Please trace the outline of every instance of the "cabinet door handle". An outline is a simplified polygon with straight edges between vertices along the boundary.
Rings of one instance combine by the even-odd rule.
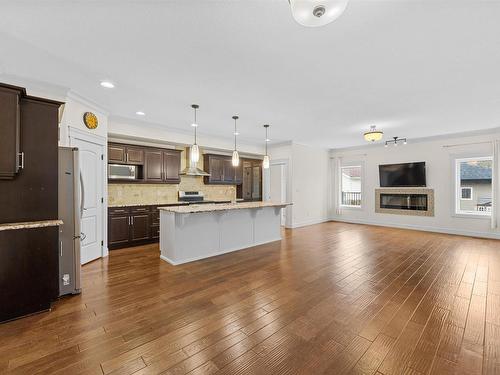
[[[20,162],[18,166],[18,168],[24,169],[25,163],[24,152],[19,153],[18,155],[20,158]]]
[[[134,225],[134,218],[132,215],[131,220],[132,225]]]

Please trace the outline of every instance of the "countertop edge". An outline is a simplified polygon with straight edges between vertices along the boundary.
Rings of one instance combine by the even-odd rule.
[[[275,207],[285,207],[294,204],[289,202],[285,203],[264,203],[260,202],[256,204],[243,203],[227,204],[205,205],[201,205],[197,206],[193,205],[184,207],[157,207],[161,211],[170,212],[178,214],[203,213],[210,212],[223,211],[243,209],[255,209]]]
[[[24,222],[10,223],[0,224],[0,231],[15,230],[38,228],[57,226],[63,225],[63,220],[42,220],[40,221],[28,222]]]

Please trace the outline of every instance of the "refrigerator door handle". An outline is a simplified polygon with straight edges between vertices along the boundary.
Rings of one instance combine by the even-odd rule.
[[[84,208],[85,202],[85,197],[84,199],[85,193],[84,184],[83,180],[83,176],[81,172],[80,173],[80,183],[81,187],[80,196],[81,194],[80,201],[80,210],[81,218],[83,215],[83,211],[86,209]]]

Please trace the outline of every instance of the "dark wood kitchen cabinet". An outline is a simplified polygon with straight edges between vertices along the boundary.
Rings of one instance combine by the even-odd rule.
[[[179,150],[163,150],[163,178],[164,182],[171,183],[180,183],[180,164],[181,158]]]
[[[5,85],[0,85],[0,179],[13,179],[18,173],[21,166],[23,156],[21,149],[20,119],[21,117],[20,110],[20,100],[21,96],[25,95],[24,89],[18,87]]]
[[[108,247],[110,250],[134,246],[148,243],[157,242],[159,238],[159,224],[160,226],[159,211],[157,206],[131,206],[129,207],[111,207],[108,211]]]
[[[111,163],[123,164],[138,165],[144,165],[144,148],[137,146],[132,146],[120,144],[116,144],[110,143],[108,146],[108,162]]]
[[[144,177],[145,181],[150,182],[163,182],[163,156],[161,150],[145,150],[145,172]]]
[[[234,167],[232,164],[232,159],[230,156],[211,154],[204,154],[204,170],[211,175],[204,178],[205,184],[238,184],[242,182],[242,170],[241,161],[239,167]]]
[[[108,164],[138,165],[138,179],[127,181],[127,183],[174,183],[176,184],[180,182],[181,150],[156,148],[142,146],[111,143],[108,146]],[[108,182],[119,182],[121,181],[112,179]]]
[[[237,193],[237,198],[241,198],[248,201],[258,201],[262,200],[262,161],[257,159],[242,159],[241,161],[243,174],[242,179],[242,184],[238,186]]]

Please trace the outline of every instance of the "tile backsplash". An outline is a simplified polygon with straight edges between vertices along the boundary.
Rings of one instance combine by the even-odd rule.
[[[180,184],[122,184],[114,183],[108,184],[108,202],[109,206],[120,205],[149,205],[173,203],[178,202],[178,191],[203,191],[206,200],[229,200],[234,201],[236,198],[236,187],[233,185],[205,185],[201,176],[181,176],[181,180]]]

